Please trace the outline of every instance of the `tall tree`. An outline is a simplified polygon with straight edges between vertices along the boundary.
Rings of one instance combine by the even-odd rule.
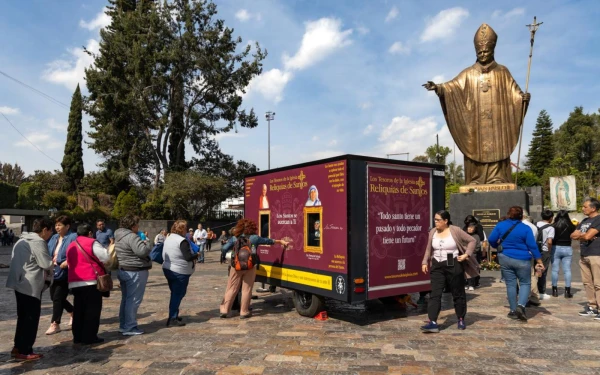
[[[68,127],[67,138],[65,146],[63,159],[61,164],[64,176],[71,191],[75,191],[84,176],[84,172],[82,143],[83,139],[82,132],[82,119],[83,101],[79,85],[78,84],[72,97],[68,123]]]
[[[16,186],[18,186],[24,181],[25,177],[25,173],[17,163],[13,165],[10,163],[0,163],[0,181]]]
[[[535,129],[530,144],[525,165],[530,171],[540,178],[544,175],[544,170],[548,167],[549,163],[554,157],[553,132],[553,124],[546,110],[542,110],[538,116]]]
[[[599,116],[596,114],[587,114],[583,112],[583,107],[576,107],[569,115],[568,119],[559,127],[554,136],[555,158],[559,158],[566,162],[579,171],[590,171],[593,176],[597,176],[600,165],[600,142],[597,135],[600,130]]]
[[[454,184],[464,184],[465,180],[464,179],[464,172],[463,165],[456,164],[456,162],[452,161],[446,165],[446,173],[449,180]]]
[[[85,71],[90,94],[87,100],[87,110],[93,118],[91,124],[91,147],[105,158],[107,168],[126,170],[142,181],[153,175],[155,183],[159,182],[162,172],[185,169],[185,143],[189,143],[197,154],[214,143],[212,136],[233,130],[237,125],[252,128],[259,124],[253,110],[247,112],[242,107],[242,95],[251,80],[262,72],[262,61],[267,55],[257,44],[240,49],[241,38],[233,36],[233,30],[225,26],[224,21],[217,19],[217,5],[205,0],[176,0],[171,2],[120,0],[111,0],[107,12],[112,20],[111,24],[101,31],[101,45],[93,66]]]

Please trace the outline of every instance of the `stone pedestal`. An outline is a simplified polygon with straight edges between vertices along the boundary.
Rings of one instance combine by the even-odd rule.
[[[468,215],[473,215],[480,219],[485,231],[488,236],[500,218],[506,215],[509,208],[513,206],[520,206],[529,211],[529,198],[527,192],[520,190],[514,190],[510,191],[501,191],[460,193],[450,195],[449,209],[453,223],[458,226],[463,227],[464,218]]]

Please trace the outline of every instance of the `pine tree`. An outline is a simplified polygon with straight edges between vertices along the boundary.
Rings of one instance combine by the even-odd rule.
[[[549,163],[554,157],[554,150],[552,137],[553,135],[553,125],[549,115],[545,110],[542,110],[538,116],[535,128],[527,156],[527,160],[525,164],[528,169],[540,178],[543,176],[545,168],[548,167]]]
[[[84,167],[82,158],[83,154],[82,145],[82,119],[83,101],[79,85],[78,84],[72,98],[69,116],[67,138],[64,151],[64,155],[62,163],[63,172],[70,188],[73,191],[77,190],[78,185],[84,176]]]

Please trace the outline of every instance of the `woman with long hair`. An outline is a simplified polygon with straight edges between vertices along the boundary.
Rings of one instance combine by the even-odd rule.
[[[227,318],[240,287],[242,283],[242,293],[240,313],[240,319],[251,318],[250,307],[252,288],[255,281],[256,271],[255,267],[245,270],[237,270],[233,267],[231,267],[227,286],[225,294],[220,306],[220,318]],[[258,246],[280,244],[285,248],[289,242],[282,240],[275,240],[268,238],[258,236],[258,228],[256,222],[250,219],[240,219],[233,229],[233,235],[223,247],[223,253],[235,248],[236,242],[240,247],[240,243],[245,240],[250,243],[252,254],[256,257],[256,250]],[[231,257],[234,259],[235,255]]]
[[[455,310],[458,320],[458,329],[463,330],[467,327],[464,320],[467,310],[465,287],[465,275],[475,277],[478,273],[476,263],[472,257],[476,243],[475,239],[459,227],[452,225],[448,211],[442,210],[435,213],[434,220],[435,226],[430,232],[426,250],[422,263],[422,272],[431,276],[431,292],[428,304],[429,323],[420,329],[425,333],[436,333],[440,331],[437,321],[441,308],[441,299],[445,285],[449,286],[452,293]]]
[[[573,252],[571,245],[572,240],[570,236],[576,229],[569,216],[568,212],[564,210],[560,210],[555,217],[553,224],[555,230],[555,234],[552,261],[552,297],[558,297],[558,286],[559,271],[562,266],[565,282],[565,290],[564,294],[565,298],[572,298],[571,290],[571,264]]]
[[[169,307],[169,317],[166,324],[168,327],[175,326],[184,326],[185,324],[179,316],[179,308],[182,301],[186,294],[190,278],[195,270],[195,265],[198,255],[191,250],[191,244],[185,237],[186,233],[187,223],[185,220],[177,220],[172,226],[171,233],[166,239],[164,243],[163,256],[164,261],[162,266],[164,274],[168,282],[169,288],[171,292]]]
[[[544,268],[539,250],[532,230],[522,222],[523,218],[523,209],[519,206],[513,206],[508,210],[507,219],[498,223],[490,235],[489,242],[491,247],[496,248],[501,244],[503,250],[498,249],[498,257],[500,261],[502,276],[505,282],[510,309],[508,318],[527,321],[525,307],[528,301],[531,290],[531,263],[532,253],[537,263],[536,268],[543,272]]]

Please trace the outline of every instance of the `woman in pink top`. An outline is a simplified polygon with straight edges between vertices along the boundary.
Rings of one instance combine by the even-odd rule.
[[[106,274],[104,265],[109,259],[108,251],[99,242],[94,239],[91,226],[87,224],[82,224],[77,229],[78,238],[67,247],[68,275],[69,288],[74,295],[73,320],[72,330],[73,336],[73,343],[88,345],[100,343],[105,340],[98,337],[102,304],[102,294],[97,288],[97,276]]]

